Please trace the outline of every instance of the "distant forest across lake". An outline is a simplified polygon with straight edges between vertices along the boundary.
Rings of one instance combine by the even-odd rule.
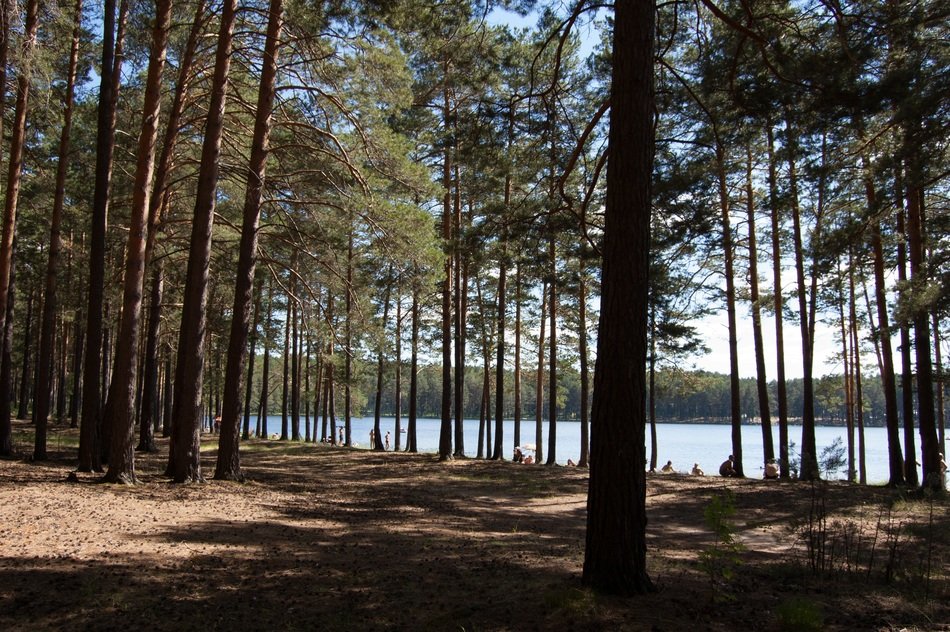
[[[728,374],[705,371],[681,371],[661,370],[656,373],[656,421],[671,423],[730,423],[730,387]],[[841,426],[846,425],[846,408],[843,376],[830,374],[815,380],[815,411],[817,424]],[[581,384],[578,370],[563,366],[558,371],[557,419],[577,422],[580,418]],[[418,413],[420,417],[438,418],[441,399],[441,367],[437,365],[421,365],[418,376]],[[352,388],[353,417],[371,416],[374,412],[376,383],[375,366],[368,363],[354,363],[360,365],[356,372],[356,381]],[[884,399],[879,377],[870,375],[863,381],[864,422],[866,426],[884,426]],[[482,413],[483,370],[469,367],[465,374],[464,415],[466,419],[479,419]],[[742,423],[759,423],[755,378],[742,378],[740,383]],[[537,373],[534,369],[522,371],[522,419],[535,419]],[[802,379],[786,380],[791,423],[799,423],[802,406]],[[391,367],[385,371],[381,411],[384,416],[394,416],[396,411],[394,373]],[[272,375],[269,414],[281,414],[280,375]],[[508,371],[505,380],[506,418],[514,418],[513,374]],[[775,380],[769,383],[773,422],[777,420]],[[408,378],[403,377],[401,415],[406,417]],[[545,390],[542,415],[547,420],[549,398]],[[260,373],[255,375],[254,393],[260,393]],[[338,403],[337,417],[342,419],[342,403]],[[260,356],[254,366],[263,365]],[[493,388],[488,401],[494,402]],[[253,403],[252,410],[257,410],[257,403]]]

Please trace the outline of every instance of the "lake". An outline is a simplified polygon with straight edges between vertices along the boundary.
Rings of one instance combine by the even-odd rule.
[[[658,423],[657,427],[658,447],[658,467],[671,460],[676,471],[688,472],[696,462],[708,475],[717,474],[719,465],[731,452],[731,426],[726,424],[690,424]],[[865,446],[867,479],[870,484],[886,484],[889,475],[886,429],[882,427],[865,428]],[[761,427],[745,424],[742,428],[744,470],[747,477],[762,477],[763,455]],[[580,423],[575,421],[558,421],[556,461],[566,465],[568,458],[577,461],[580,453]],[[438,452],[441,420],[426,418],[417,420],[417,444],[420,452]],[[818,426],[816,430],[816,442],[819,453],[839,439],[846,450],[846,427]],[[355,418],[351,420],[353,442],[357,448],[369,448],[369,431],[375,422],[372,417]],[[464,420],[465,455],[475,457],[477,450],[478,420]],[[504,423],[504,456],[509,460],[513,452],[514,422],[507,419]],[[521,422],[521,445],[535,444],[535,420]],[[382,433],[391,432],[391,445],[395,446],[395,422],[393,417],[382,417],[381,422]],[[798,448],[801,444],[801,425],[789,425],[789,438]],[[271,434],[280,432],[281,416],[268,415],[268,429]],[[544,459],[548,456],[548,422],[543,422],[542,427],[544,440],[542,447]],[[778,451],[778,427],[773,425],[772,432],[776,455]],[[844,478],[843,468],[827,477],[834,479]],[[647,455],[649,459],[649,428],[647,434]],[[405,432],[399,444],[405,449]],[[406,428],[406,419],[402,418],[402,428]],[[252,428],[257,418],[252,416]],[[338,420],[338,428],[342,426],[342,420]]]

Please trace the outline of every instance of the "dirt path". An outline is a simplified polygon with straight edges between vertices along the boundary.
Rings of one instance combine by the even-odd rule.
[[[585,528],[587,471],[573,468],[529,466],[468,460],[439,465],[433,457],[252,441],[241,459],[252,482],[173,486],[160,476],[164,455],[138,456],[137,468],[142,484],[130,487],[98,484],[94,475],[79,474],[79,482],[65,482],[75,457],[73,451],[55,451],[51,462],[0,461],[0,630],[161,630],[586,630],[779,629],[777,610],[795,594],[817,609],[824,629],[950,629],[947,597],[948,519],[946,503],[937,506],[941,539],[930,538],[931,559],[942,565],[932,574],[929,599],[912,573],[925,504],[903,503],[903,543],[898,546],[906,576],[887,585],[879,581],[826,582],[806,571],[803,547],[790,525],[808,514],[812,494],[806,485],[674,476],[650,477],[648,488],[650,572],[661,591],[628,601],[594,596],[580,584]],[[727,488],[735,495],[737,536],[744,546],[733,579],[713,584],[699,561],[701,552],[711,550],[716,540],[703,521],[704,508]],[[837,515],[873,530],[881,518],[880,501],[891,492],[831,484],[823,498]],[[214,452],[207,452],[204,471],[210,476]]]

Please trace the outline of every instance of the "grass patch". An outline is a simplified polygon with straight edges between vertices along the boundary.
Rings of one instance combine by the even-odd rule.
[[[821,606],[811,600],[804,597],[797,596],[787,599],[779,605],[776,612],[780,631],[785,632],[818,632],[824,628],[824,618]]]

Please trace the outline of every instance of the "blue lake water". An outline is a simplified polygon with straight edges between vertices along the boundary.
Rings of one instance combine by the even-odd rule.
[[[677,471],[688,472],[696,462],[708,475],[717,473],[719,465],[731,452],[731,426],[724,424],[685,424],[661,423],[657,426],[658,452],[658,466],[670,460]],[[865,447],[867,479],[870,484],[886,483],[888,478],[886,430],[879,427],[865,428]],[[760,426],[746,425],[742,427],[744,473],[749,477],[761,476],[763,459],[762,432]],[[580,422],[559,421],[557,425],[556,462],[566,465],[568,458],[577,461],[580,453]],[[417,444],[420,452],[438,452],[441,422],[437,419],[426,418],[417,420]],[[847,428],[820,426],[816,428],[816,442],[819,454],[838,439],[847,447]],[[352,440],[356,448],[369,448],[369,433],[375,423],[372,417],[351,419]],[[477,454],[478,420],[465,420],[463,424],[465,455],[473,457]],[[504,423],[504,456],[510,460],[513,450],[514,422],[507,419]],[[535,423],[533,419],[521,423],[521,445],[533,445],[535,441]],[[391,448],[395,448],[395,421],[393,417],[382,417],[381,422],[382,433],[390,432]],[[789,438],[797,447],[801,445],[802,426],[789,426]],[[281,417],[270,415],[267,420],[269,433],[280,433]],[[543,458],[548,456],[548,423],[543,421]],[[772,427],[773,442],[778,453],[778,428]],[[845,478],[843,469],[826,476],[832,479]],[[403,432],[399,447],[405,450],[406,436]],[[649,459],[649,429],[647,429],[647,455]],[[404,430],[407,422],[404,417],[401,423]],[[257,421],[252,415],[252,428]],[[338,428],[342,426],[342,420],[338,419]],[[301,417],[301,434],[304,422]]]

